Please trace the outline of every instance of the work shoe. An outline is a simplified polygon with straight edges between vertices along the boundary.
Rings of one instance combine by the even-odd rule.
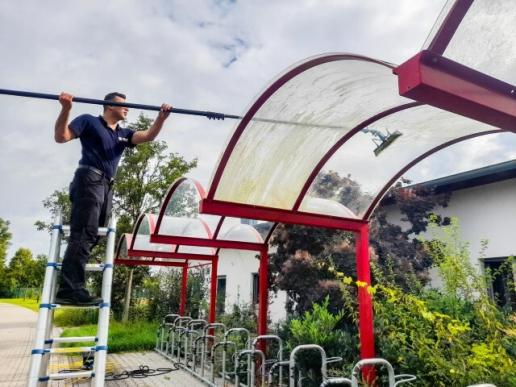
[[[91,296],[86,289],[79,289],[75,290],[59,290],[56,295],[55,302],[57,304],[67,305],[88,306],[97,305],[103,302],[102,298]]]

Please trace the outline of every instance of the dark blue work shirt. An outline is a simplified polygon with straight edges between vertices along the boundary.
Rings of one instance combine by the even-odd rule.
[[[118,124],[115,130],[112,130],[107,124],[103,117],[84,114],[75,118],[69,125],[75,136],[79,138],[82,146],[82,157],[78,164],[94,167],[104,172],[107,178],[111,178],[115,175],[117,167],[123,152],[126,147],[134,147],[131,141],[134,131],[126,128],[121,128]]]

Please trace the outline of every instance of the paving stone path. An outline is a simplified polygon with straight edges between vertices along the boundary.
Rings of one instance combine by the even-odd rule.
[[[37,321],[37,313],[25,308],[9,304],[0,304],[0,387],[21,387],[27,385],[29,367],[30,363],[30,353],[34,344],[35,329]],[[108,365],[107,370],[118,374],[126,370],[128,371],[138,369],[141,364],[153,369],[160,368],[173,368],[170,362],[155,352],[139,352],[138,353],[108,354]],[[169,373],[157,376],[135,379],[123,379],[115,381],[108,381],[104,384],[108,387],[128,386],[149,387],[165,386],[190,387],[204,386],[200,382],[183,370],[177,370]],[[50,372],[56,372],[56,370],[78,367],[82,363],[81,358],[61,355],[56,355],[51,357]],[[54,381],[48,385],[57,387],[90,385],[89,381],[80,382],[60,381]]]

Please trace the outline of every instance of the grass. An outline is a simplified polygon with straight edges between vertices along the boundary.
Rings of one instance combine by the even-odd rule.
[[[36,312],[39,310],[39,302],[35,299],[11,298],[7,299],[5,298],[0,298],[0,303],[6,303],[24,307]]]
[[[59,309],[54,311],[54,325],[61,327],[76,326],[88,324],[95,324],[97,320],[98,309],[85,309],[75,308],[73,309]],[[6,303],[24,307],[36,312],[39,312],[39,303],[36,299],[10,298],[0,298],[0,303]]]
[[[109,326],[108,349],[109,353],[137,351],[152,350],[155,346],[158,323],[138,321],[138,322],[121,323],[116,321],[111,321]],[[97,325],[84,325],[84,326],[73,328],[66,328],[61,335],[63,337],[92,336],[96,335]],[[75,343],[71,344],[63,344],[63,346],[74,346],[91,345],[91,343]]]

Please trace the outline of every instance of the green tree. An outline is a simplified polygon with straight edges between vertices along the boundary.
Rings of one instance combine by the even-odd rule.
[[[8,294],[9,290],[9,285],[7,273],[6,262],[7,253],[10,242],[12,235],[9,231],[9,222],[1,218],[0,219],[0,296],[4,296]]]
[[[8,275],[12,289],[37,287],[41,285],[41,274],[38,268],[42,264],[38,264],[38,261],[34,259],[31,250],[25,248],[21,248],[16,251],[9,264],[8,269]]]
[[[71,208],[71,202],[69,196],[69,192],[68,188],[63,188],[60,190],[55,190],[50,196],[43,200],[43,204],[44,208],[48,209],[52,216],[52,218],[59,213],[61,213],[62,219],[62,224],[70,224]],[[36,229],[41,230],[50,230],[52,225],[49,221],[49,223],[39,220],[35,222]]]

